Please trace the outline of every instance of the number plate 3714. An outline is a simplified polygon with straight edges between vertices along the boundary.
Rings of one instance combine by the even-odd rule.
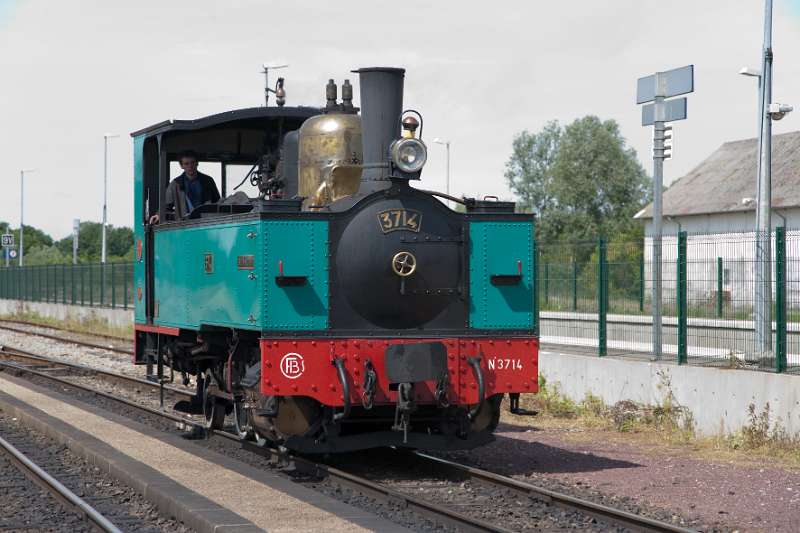
[[[420,231],[422,219],[422,213],[418,211],[410,209],[390,209],[378,213],[377,216],[382,233],[386,233],[401,230],[416,232]]]

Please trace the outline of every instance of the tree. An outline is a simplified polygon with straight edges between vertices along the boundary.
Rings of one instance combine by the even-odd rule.
[[[552,187],[553,183],[552,166],[557,153],[562,130],[557,121],[549,121],[541,132],[533,134],[527,131],[523,131],[514,138],[512,156],[506,164],[505,176],[511,189],[516,192],[522,205],[533,212],[540,213],[552,206],[554,199]]]
[[[522,132],[514,138],[512,155],[506,165],[505,175],[510,187],[520,199],[521,207],[536,212],[538,216],[537,236],[541,242],[593,240],[600,234],[611,236],[635,232],[639,225],[633,219],[634,214],[648,202],[651,181],[637,160],[635,151],[627,145],[620,133],[618,124],[613,120],[602,121],[594,116],[585,116],[562,128],[556,121],[549,122],[539,133]]]
[[[60,264],[71,262],[71,258],[63,255],[57,246],[34,246],[25,256],[25,266]]]
[[[80,224],[78,248],[79,262],[96,262],[101,259],[102,243],[102,223],[87,221]],[[116,227],[109,225],[107,229],[107,252],[108,260],[133,259],[133,233],[130,227]],[[72,256],[72,235],[59,240],[56,244],[61,253],[70,257]]]
[[[31,226],[25,225],[24,228],[24,253],[26,258],[33,248],[40,247],[49,247],[53,245],[53,239],[41,230]],[[14,241],[17,248],[19,245],[19,228],[13,229],[9,223],[0,221],[0,229],[1,227],[4,233],[6,226],[10,228],[10,232],[14,237]]]

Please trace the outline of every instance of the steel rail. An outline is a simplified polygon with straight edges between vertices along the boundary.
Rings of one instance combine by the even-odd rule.
[[[251,442],[241,440],[237,435],[221,430],[214,430],[211,435],[241,444],[242,448],[274,460],[284,461],[295,466],[299,472],[328,477],[337,483],[354,489],[363,494],[386,502],[403,505],[416,513],[439,521],[466,531],[507,533],[509,530],[430,503],[344,471],[269,447],[263,447]],[[148,407],[124,398],[30,368],[5,361],[0,361],[0,368],[4,367],[40,377],[66,386],[75,388],[147,413],[195,428],[205,429],[204,424],[190,419]],[[143,382],[148,385],[158,387],[150,382]]]
[[[290,461],[298,471],[318,479],[329,478],[339,484],[355,490],[366,496],[385,502],[399,504],[417,514],[434,520],[445,525],[454,527],[461,531],[476,532],[490,532],[505,533],[513,531],[497,525],[451,510],[439,504],[432,503],[367,479],[325,464],[316,462],[300,456],[284,453],[273,448],[263,447],[249,441],[241,441],[243,449],[266,456]]]
[[[132,351],[110,346],[82,341],[78,339],[66,338],[39,332],[29,331],[11,327],[10,326],[0,325],[0,330],[10,331],[15,333],[40,337],[64,343],[74,344],[80,346],[104,350],[127,355],[133,355]]]
[[[37,465],[9,442],[0,437],[0,449],[8,458],[11,463],[35,484],[50,494],[63,504],[64,506],[82,516],[100,530],[109,533],[122,533],[119,529],[108,519],[84,500],[78,496],[43,469]]]
[[[222,430],[213,430],[208,434],[241,444],[243,449],[266,457],[274,461],[283,461],[293,465],[298,471],[318,478],[327,477],[340,484],[379,500],[402,505],[418,514],[470,532],[505,532],[509,530],[440,506],[328,465],[270,447],[243,440],[236,435]],[[418,458],[480,482],[502,488],[564,508],[594,517],[604,522],[618,525],[637,532],[660,533],[696,533],[693,529],[684,528],[578,498],[487,471],[428,455],[421,452],[412,452]],[[148,407],[124,398],[33,369],[0,360],[0,366],[21,371],[90,393],[144,412],[205,431],[205,425],[194,420]],[[157,384],[137,378],[100,370],[103,375],[119,376],[141,385],[158,388]],[[188,391],[174,390],[173,392],[191,395]],[[49,358],[37,357],[49,363]],[[73,365],[93,370],[82,365]]]
[[[108,377],[115,380],[158,389],[159,384],[144,379],[108,370],[72,362],[64,361],[49,357],[38,355],[28,351],[6,345],[0,345],[0,357],[15,359],[20,359],[38,364],[42,364],[57,367],[65,368],[71,370]],[[171,393],[188,397],[193,396],[192,392],[165,385],[164,390]]]
[[[584,514],[592,516],[604,522],[617,525],[635,531],[653,533],[696,533],[696,530],[678,526],[593,502],[557,492],[512,478],[415,451],[413,455],[437,466],[458,474],[464,475],[473,480],[509,490],[525,496],[533,498],[573,511],[578,511]]]
[[[131,342],[130,338],[117,335],[113,335],[100,333],[85,332],[71,329],[61,326],[54,325],[32,321],[28,321],[16,319],[11,319],[6,318],[0,319],[0,323],[6,323],[17,324],[35,327],[40,327],[60,331],[94,337],[104,338],[109,340],[127,342]]]

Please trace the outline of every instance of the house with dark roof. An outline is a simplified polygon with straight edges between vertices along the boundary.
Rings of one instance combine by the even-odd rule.
[[[720,293],[726,305],[745,311],[752,307],[755,272],[755,254],[757,155],[757,138],[726,142],[686,175],[673,182],[663,194],[663,284],[666,298],[675,287],[677,255],[677,231],[687,231],[687,274],[690,305],[708,305],[714,308]],[[800,131],[772,136],[772,227],[783,226],[788,229],[786,241],[788,289],[787,299],[791,308],[800,305],[800,230],[800,179]],[[652,255],[652,203],[635,215],[645,226],[645,280],[651,279],[649,261]]]
[[[663,196],[664,234],[675,233],[680,229],[691,234],[711,234],[755,231],[756,184],[757,174],[757,139],[746,139],[725,143],[691,171],[671,184]],[[800,228],[800,131],[772,136],[772,184],[773,226],[784,225],[788,228]],[[646,234],[652,229],[652,203],[634,216],[646,223]]]

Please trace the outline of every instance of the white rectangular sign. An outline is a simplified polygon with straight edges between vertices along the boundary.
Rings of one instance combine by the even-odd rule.
[[[665,113],[664,122],[670,122],[687,119],[687,99],[685,97],[677,99],[664,101],[664,111]],[[642,126],[648,126],[654,123],[655,104],[648,104],[642,107]]]
[[[666,79],[666,91],[665,98],[693,92],[694,88],[693,81],[693,65],[686,66],[661,73]],[[655,97],[655,75],[651,75],[638,79],[637,84],[637,90],[636,103],[639,104],[653,101]]]

